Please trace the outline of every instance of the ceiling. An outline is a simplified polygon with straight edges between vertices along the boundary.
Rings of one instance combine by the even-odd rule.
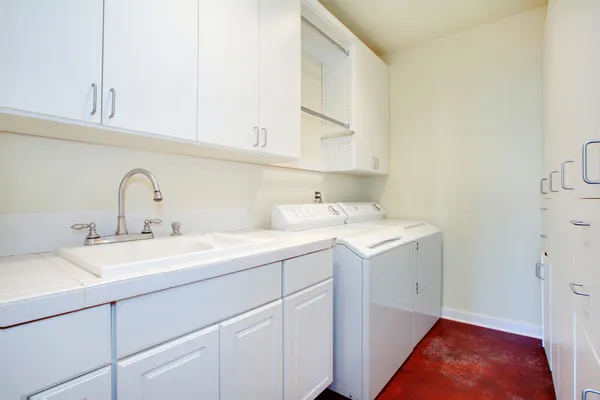
[[[444,35],[547,5],[547,0],[319,0],[327,8],[376,53],[381,55],[388,54],[408,45]]]

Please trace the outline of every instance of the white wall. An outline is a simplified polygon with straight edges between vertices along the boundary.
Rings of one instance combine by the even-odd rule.
[[[123,175],[131,169],[139,167],[149,169],[158,179],[164,198],[162,203],[153,203],[151,185],[144,177],[133,178],[125,194],[130,232],[140,231],[144,217],[162,217],[165,222],[154,230],[163,236],[170,232],[170,221],[181,220],[183,232],[199,232],[269,227],[270,206],[280,203],[311,203],[315,191],[321,191],[325,201],[366,200],[361,189],[361,179],[353,177],[161,153],[43,138],[24,135],[0,133],[0,185],[3,194],[0,199],[0,255],[52,250],[58,246],[82,244],[85,233],[72,232],[69,227],[72,223],[96,221],[100,234],[112,233],[116,224],[118,186]]]
[[[388,179],[375,179],[370,182],[372,197],[380,200],[391,216],[428,219],[444,230],[444,265],[443,304],[449,315],[474,317],[472,313],[523,324],[524,331],[535,334],[540,324],[539,282],[534,276],[534,264],[539,259],[540,239],[540,221],[538,183],[541,172],[541,87],[543,27],[546,8],[542,8],[407,48],[389,57],[391,88],[391,173]]]

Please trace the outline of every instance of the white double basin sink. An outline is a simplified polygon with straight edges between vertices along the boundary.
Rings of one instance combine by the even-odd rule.
[[[246,237],[230,234],[214,233],[197,236],[184,236],[134,241],[120,243],[66,248],[57,250],[58,255],[100,277],[106,277],[148,269],[171,266],[176,264],[203,260],[210,258],[224,256],[270,240]]]

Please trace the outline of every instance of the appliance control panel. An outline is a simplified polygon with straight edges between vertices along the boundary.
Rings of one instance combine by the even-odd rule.
[[[329,204],[323,204],[278,205],[274,206],[271,212],[271,228],[275,230],[288,231],[300,231],[342,225],[345,223],[347,216],[338,204],[331,203]]]
[[[346,223],[354,223],[377,220],[385,218],[385,210],[380,204],[372,202],[357,202],[355,203],[338,203],[339,206],[347,215]]]

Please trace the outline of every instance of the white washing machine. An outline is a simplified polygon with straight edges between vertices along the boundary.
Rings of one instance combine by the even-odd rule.
[[[414,290],[415,298],[414,302],[415,312],[414,335],[414,346],[418,343],[441,317],[442,291],[442,255],[443,239],[441,230],[428,222],[420,220],[409,220],[385,218],[386,213],[383,207],[377,203],[365,202],[361,203],[342,203],[338,204],[347,216],[346,223],[353,226],[395,227],[399,229],[399,235],[410,236],[415,240],[415,285]]]
[[[274,207],[272,211],[272,227],[279,230],[292,231],[319,229],[337,237],[334,253],[334,370],[333,383],[330,388],[344,396],[356,400],[373,400],[397,371],[413,350],[414,340],[414,281],[415,261],[414,238],[408,233],[402,235],[397,227],[375,226],[355,224],[345,224],[346,216],[337,204],[309,204],[305,205],[284,205]]]

